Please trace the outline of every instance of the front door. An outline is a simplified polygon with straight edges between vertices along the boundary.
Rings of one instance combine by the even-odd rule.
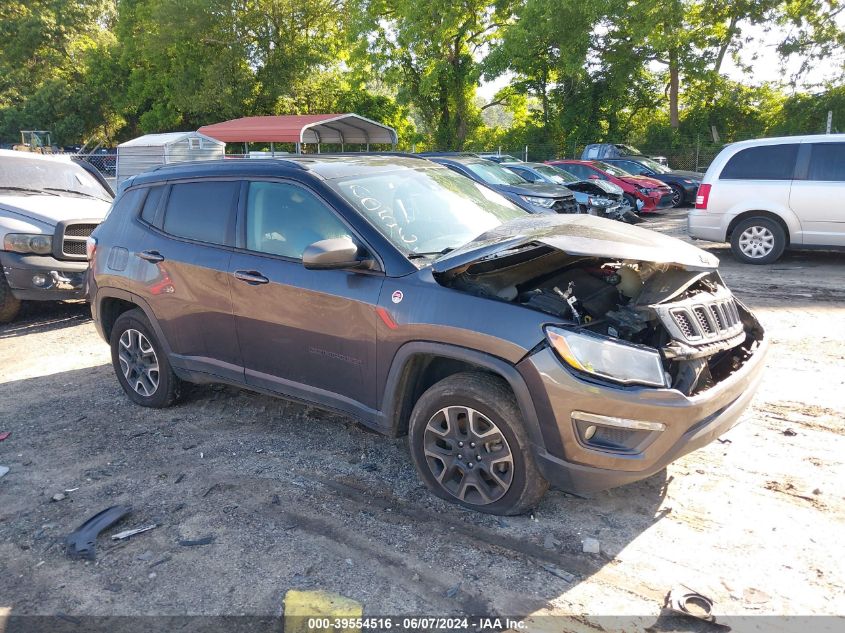
[[[793,180],[790,192],[790,207],[800,220],[803,230],[803,244],[845,246],[845,142],[816,142],[802,144],[802,152],[810,150],[807,168],[800,167],[797,175],[804,177]]]
[[[244,226],[243,249],[237,249],[229,263],[230,279],[237,332],[248,384],[317,402],[355,414],[376,408],[376,308],[384,274],[349,270],[307,270],[300,261],[307,246],[319,240],[352,235],[352,231],[326,203],[310,190],[298,183],[254,181],[249,184],[242,222]]]

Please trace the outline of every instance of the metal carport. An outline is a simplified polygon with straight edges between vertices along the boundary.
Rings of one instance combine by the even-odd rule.
[[[369,144],[389,144],[395,149],[398,139],[396,131],[390,127],[356,114],[340,114],[291,115],[275,116],[258,116],[235,119],[201,127],[197,132],[227,143],[232,142],[291,143],[295,144],[297,153],[301,153],[303,143],[317,144],[317,151],[320,152],[320,145],[325,143],[340,144],[343,151],[345,144],[363,144],[369,149]]]

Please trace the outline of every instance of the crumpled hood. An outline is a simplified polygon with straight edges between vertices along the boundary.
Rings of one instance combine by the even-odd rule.
[[[532,243],[538,243],[554,248],[571,255],[606,258],[623,261],[628,260],[676,265],[689,270],[711,270],[718,267],[719,261],[717,257],[690,244],[654,231],[594,216],[577,214],[559,215],[534,215],[510,221],[482,234],[473,240],[435,261],[432,267],[433,273],[445,273],[514,248]]]
[[[32,219],[53,226],[62,221],[68,220],[91,219],[103,220],[112,203],[90,198],[70,196],[38,195],[2,195],[0,199],[0,208],[24,219]]]
[[[559,185],[547,183],[531,183],[527,182],[519,185],[496,185],[497,189],[518,195],[532,196],[548,198],[555,198],[568,197],[572,195],[571,191],[563,185]]]

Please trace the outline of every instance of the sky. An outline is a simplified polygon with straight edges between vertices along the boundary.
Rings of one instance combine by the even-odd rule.
[[[772,29],[767,33],[762,26],[744,27],[743,34],[754,38],[754,44],[744,46],[740,52],[742,63],[752,66],[752,72],[748,75],[739,67],[729,55],[724,59],[722,72],[730,78],[743,83],[756,85],[764,83],[785,81],[800,68],[801,60],[797,58],[791,59],[784,65],[776,50],[777,44],[784,39],[786,32],[779,28]],[[819,61],[805,75],[802,82],[797,86],[798,90],[809,89],[814,85],[833,79],[842,74],[845,57],[845,51],[841,51],[838,56]],[[512,75],[503,75],[490,82],[482,83],[477,93],[486,100],[492,100],[495,93],[510,82]],[[841,27],[845,29],[845,13],[838,15],[838,21]]]

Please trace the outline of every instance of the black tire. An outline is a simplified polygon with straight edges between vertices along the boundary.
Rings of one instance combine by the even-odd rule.
[[[173,372],[169,361],[144,312],[139,309],[132,309],[120,315],[113,326],[110,338],[113,366],[121,386],[132,401],[142,406],[157,408],[168,407],[177,401],[181,392],[181,381]],[[137,344],[137,351],[133,353],[131,348]],[[154,359],[157,370],[152,370]],[[120,360],[123,351],[125,361]],[[155,382],[155,389],[151,388]],[[148,346],[143,343],[145,339]]]
[[[549,485],[537,468],[522,421],[520,410],[507,383],[499,377],[481,372],[464,372],[447,377],[429,388],[418,400],[412,412],[409,427],[409,443],[412,460],[422,480],[435,495],[476,511],[499,515],[521,514],[534,507],[544,495]],[[488,439],[477,444],[471,440],[479,438],[479,433]],[[446,411],[457,412],[451,419]],[[464,411],[463,420],[459,411]]]
[[[683,206],[685,202],[685,193],[683,189],[679,185],[673,184],[669,184],[669,186],[672,190],[672,196],[673,208],[677,208]]]
[[[773,263],[780,258],[786,247],[786,234],[782,226],[775,220],[762,216],[748,218],[740,222],[732,231],[730,240],[732,253],[740,261],[745,263],[761,265]]]
[[[20,310],[21,305],[21,301],[13,295],[4,273],[0,269],[0,323],[8,323],[14,320],[17,316]]]

